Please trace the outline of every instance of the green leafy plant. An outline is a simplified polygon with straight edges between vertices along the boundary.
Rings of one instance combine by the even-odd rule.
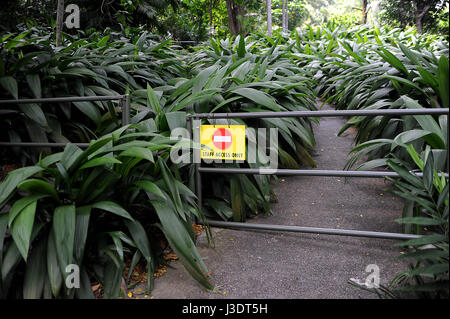
[[[388,165],[401,176],[393,181],[395,188],[394,193],[405,199],[404,217],[395,221],[403,225],[405,231],[423,234],[421,238],[408,240],[397,245],[409,250],[398,258],[412,260],[408,270],[400,273],[395,277],[391,284],[393,290],[401,293],[408,292],[413,292],[422,298],[448,298],[449,292],[449,243],[448,239],[449,197],[449,182],[435,167],[433,152],[426,151],[419,155],[410,144],[408,151],[415,163],[423,173],[423,178],[417,177],[411,170],[411,166],[403,161],[388,160]]]
[[[364,159],[363,163],[357,166],[356,170],[365,170],[385,166],[389,158],[396,156],[406,161],[412,161],[407,153],[405,147],[409,144],[420,150],[424,149],[428,147],[434,155],[436,165],[440,170],[444,170],[448,163],[448,138],[447,134],[448,126],[446,115],[440,115],[437,121],[430,115],[417,115],[415,116],[404,116],[403,119],[397,119],[396,121],[401,123],[404,130],[396,135],[394,138],[383,138],[370,140],[360,144],[353,148],[350,152],[351,156],[346,165],[347,168],[351,168]],[[393,104],[393,107],[405,106],[408,108],[423,108],[417,102],[406,96],[403,96]]]
[[[195,196],[171,170],[166,163],[170,149],[177,147],[177,141],[150,131],[144,125],[123,127],[95,141],[84,151],[72,144],[68,144],[62,153],[56,153],[41,159],[37,165],[11,171],[0,185],[0,267],[1,271],[0,290],[2,297],[44,298],[92,298],[91,281],[102,283],[105,298],[115,298],[119,296],[126,256],[131,256],[131,270],[142,259],[147,265],[149,291],[153,286],[153,273],[159,263],[158,246],[152,238],[150,229],[159,228],[190,274],[206,289],[212,289],[207,270],[195,247],[192,223],[195,216],[201,219],[201,213],[195,203]],[[80,266],[81,285],[79,289],[69,288],[64,284],[68,274],[65,269],[70,263]]]
[[[63,49],[55,48],[49,35],[52,30],[34,28],[18,34],[8,34],[0,38],[1,47],[0,56],[0,99],[16,99],[50,97],[95,96],[114,96],[132,92],[146,87],[148,82],[154,85],[162,85],[170,78],[187,75],[180,56],[183,52],[169,41],[156,42],[146,31],[124,39],[121,33],[106,30],[102,33],[94,32],[87,36],[81,31],[76,35],[66,35]],[[121,127],[118,102],[97,102],[11,104],[1,108],[1,124],[4,129],[0,135],[1,141],[22,142],[88,142]],[[36,162],[39,153],[42,149],[21,151],[22,163]]]

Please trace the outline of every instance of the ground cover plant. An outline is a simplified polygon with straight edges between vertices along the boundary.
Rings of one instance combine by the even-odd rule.
[[[194,222],[206,216],[243,222],[253,214],[271,213],[270,203],[276,200],[268,176],[222,175],[203,181],[205,191],[204,210],[199,210],[194,193],[194,166],[190,163],[171,163],[169,153],[183,147],[195,147],[190,139],[174,139],[169,135],[174,128],[187,128],[186,115],[193,113],[317,110],[324,101],[334,104],[337,109],[448,108],[448,45],[440,37],[387,27],[375,28],[366,26],[346,27],[331,22],[317,27],[305,27],[288,34],[277,32],[271,37],[259,33],[213,38],[187,50],[171,40],[158,39],[138,29],[93,31],[64,35],[64,47],[55,48],[50,29],[35,27],[23,32],[6,34],[1,37],[0,68],[0,99],[72,96],[131,95],[131,125],[122,126],[118,104],[111,102],[84,102],[53,104],[14,104],[0,109],[0,141],[67,142],[89,142],[91,146],[83,150],[71,144],[51,155],[51,149],[2,149],[1,158],[28,166],[10,172],[0,186],[0,296],[21,298],[92,298],[91,283],[101,283],[106,299],[120,296],[123,270],[144,263],[148,274],[148,292],[153,288],[152,274],[163,261],[161,248],[155,234],[162,234],[188,271],[204,289],[213,289],[207,270],[195,247]],[[448,179],[436,175],[448,171],[448,116],[415,116],[393,117],[350,117],[340,133],[351,127],[358,129],[347,167],[364,170],[389,168],[399,172],[401,179],[392,181],[397,195],[406,199],[401,222],[405,232],[424,233],[423,226],[428,228],[422,241],[401,243],[412,248],[406,256],[416,263],[395,279],[394,284],[409,286],[403,289],[445,296],[448,285]],[[313,125],[321,123],[315,118],[283,119],[251,120],[204,120],[204,124],[243,124],[250,128],[276,128],[279,135],[278,168],[315,167],[313,156],[315,144]],[[63,283],[67,277],[66,266],[74,261],[79,264],[84,290],[68,289]],[[262,167],[267,161],[268,144],[255,161],[220,165],[229,167]],[[413,171],[423,171],[424,177],[420,180]],[[256,142],[256,136],[248,136],[248,142]]]
[[[157,42],[146,32],[125,38],[122,33],[109,30],[102,33],[94,32],[87,35],[81,32],[78,36],[66,36],[64,49],[56,48],[53,44],[50,29],[33,28],[18,34],[8,34],[3,36],[0,57],[0,84],[2,88],[1,99],[53,97],[121,95],[131,91],[146,88],[147,84],[161,85],[172,78],[185,75],[181,60],[176,53],[177,48],[170,42]],[[111,132],[121,125],[117,102],[72,102],[74,103],[30,104],[23,104],[7,106],[2,109],[2,140],[42,142],[86,142]],[[22,163],[26,163],[26,158],[34,152],[27,149],[22,155]]]
[[[428,36],[418,36],[411,32],[401,32],[397,29],[387,30],[370,29],[366,27],[352,28],[350,32],[330,24],[326,27],[313,29],[296,35],[295,57],[300,60],[306,59],[308,63],[298,62],[307,67],[311,68],[320,84],[317,88],[319,95],[335,105],[337,109],[367,109],[448,107],[448,46],[443,40],[438,38],[430,42]],[[355,144],[360,144],[352,151],[353,155],[347,164],[348,168],[355,166],[362,157],[368,155],[369,162],[363,164],[359,163],[358,169],[375,168],[386,164],[385,157],[393,152],[407,160],[409,156],[400,148],[390,148],[391,140],[417,143],[416,148],[423,149],[424,144],[431,143],[435,153],[440,153],[441,170],[446,164],[446,138],[444,133],[447,129],[446,118],[442,116],[439,121],[430,117],[395,117],[378,116],[374,117],[351,117],[340,133],[351,127],[358,128]]]
[[[404,225],[405,231],[425,234],[420,238],[399,243],[398,245],[409,249],[407,253],[398,257],[411,260],[409,269],[397,275],[393,280],[391,284],[397,292],[413,292],[422,298],[448,298],[448,288],[449,280],[448,276],[449,254],[448,226],[449,204],[449,188],[448,179],[438,173],[442,173],[434,161],[434,153],[427,149],[419,155],[411,144],[406,149],[421,172],[423,172],[423,178],[419,178],[413,174],[411,165],[401,160],[388,160],[389,167],[400,174],[401,178],[393,181],[396,189],[394,193],[405,199],[404,217],[395,221]]]
[[[1,274],[1,293],[3,297],[45,298],[66,297],[93,298],[90,281],[94,280],[102,284],[105,298],[115,298],[119,296],[125,262],[124,255],[132,255],[131,270],[142,258],[147,265],[149,292],[153,285],[153,274],[162,258],[160,249],[154,240],[149,239],[154,228],[158,227],[164,234],[170,245],[190,274],[206,288],[212,289],[207,270],[195,248],[192,224],[194,217],[202,218],[195,201],[195,195],[184,185],[185,181],[168,167],[169,152],[177,141],[150,131],[144,126],[125,126],[95,141],[84,151],[72,144],[68,144],[63,151],[43,158],[35,165],[12,171],[0,185],[0,207],[10,206],[7,214],[1,214],[0,238],[2,245],[0,264]],[[66,266],[74,263],[79,265],[83,289],[68,289],[64,283],[68,275]]]

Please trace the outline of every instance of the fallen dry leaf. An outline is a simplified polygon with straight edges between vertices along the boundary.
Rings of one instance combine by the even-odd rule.
[[[177,260],[179,259],[177,255],[174,253],[170,253],[163,256],[163,257],[166,261]]]
[[[96,284],[96,285],[91,286],[92,291],[94,291],[94,292],[98,290],[100,288],[100,284]]]

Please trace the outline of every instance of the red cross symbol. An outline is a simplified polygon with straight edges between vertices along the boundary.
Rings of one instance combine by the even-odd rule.
[[[232,135],[229,130],[228,130],[224,128],[218,128],[214,133],[212,137],[213,141],[213,144],[218,148],[222,150],[224,150],[228,148],[232,145]]]

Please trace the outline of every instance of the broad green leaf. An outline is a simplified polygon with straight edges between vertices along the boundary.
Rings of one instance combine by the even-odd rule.
[[[30,167],[26,167],[17,169],[9,173],[8,174],[5,179],[0,185],[0,209],[5,202],[13,192],[16,188],[19,183],[35,174],[44,170],[44,168],[37,166],[32,166]]]
[[[232,90],[231,93],[234,93],[242,96],[250,100],[251,100],[257,104],[260,104],[267,107],[268,108],[273,111],[280,111],[280,107],[273,98],[266,93],[250,88],[240,88],[238,89]]]
[[[82,156],[83,155],[83,151],[77,146],[71,143],[70,143],[65,146],[60,162],[68,172],[73,169],[75,163],[77,163]]]
[[[80,170],[83,169],[99,166],[104,166],[108,164],[122,164],[122,162],[114,158],[106,157],[99,157],[88,161],[79,168]]]
[[[116,250],[117,253],[119,257],[122,262],[124,261],[124,250],[123,245],[121,241],[119,235],[118,237],[117,232],[108,232],[114,243]]]
[[[230,180],[231,199],[231,203],[233,215],[233,221],[237,222],[241,222],[245,221],[246,218],[245,213],[245,206],[243,196],[243,191],[240,182],[238,178],[233,176]]]
[[[48,195],[52,197],[56,200],[59,201],[59,197],[57,192],[53,186],[47,182],[43,180],[39,179],[28,179],[16,185],[18,189],[25,190],[31,193],[32,194],[37,194]]]
[[[205,85],[208,81],[212,75],[219,67],[220,66],[214,65],[210,66],[212,67],[208,67],[199,72],[199,73],[194,79],[192,90],[193,94],[197,93],[205,89]]]
[[[101,119],[101,115],[97,105],[93,103],[88,101],[83,101],[85,102],[72,102],[78,109],[95,123],[99,123]]]
[[[63,278],[67,278],[66,267],[73,262],[75,234],[76,216],[76,210],[74,205],[56,206],[53,216],[52,230],[54,237],[57,257],[59,266],[62,272]]]
[[[154,183],[150,181],[146,180],[140,180],[135,183],[136,186],[140,188],[146,192],[150,200],[153,199],[160,199],[165,200],[166,198],[165,196],[159,187]]]
[[[147,82],[147,93],[148,103],[155,113],[157,115],[161,114],[161,108],[159,100],[150,85]]]
[[[142,255],[146,260],[149,268],[148,271],[149,273],[153,273],[155,269],[153,266],[156,266],[153,256],[149,239],[143,226],[139,221],[135,220],[136,221],[127,221],[125,222],[128,229],[132,238]],[[151,277],[148,283],[148,293],[153,289],[153,281]]]
[[[435,276],[449,271],[449,264],[448,262],[446,263],[439,263],[427,266],[416,268],[409,271],[408,270],[408,275],[413,276],[417,276],[417,275],[430,277],[432,278]]]
[[[433,174],[434,164],[433,153],[430,153],[426,161],[423,172],[423,182],[425,187],[429,193],[431,193],[433,188]]]
[[[173,130],[177,128],[186,128],[186,112],[171,112],[165,114],[169,127],[170,130]]]
[[[119,154],[119,157],[126,156],[130,157],[141,158],[149,161],[153,163],[154,163],[154,160],[153,155],[151,150],[147,148],[134,146],[136,147],[131,147],[127,149]]]
[[[423,130],[429,131],[435,134],[439,137],[439,148],[446,149],[445,141],[445,137],[444,139],[443,133],[440,127],[431,115],[415,115],[414,117],[421,126]],[[418,102],[404,95],[400,98],[404,101],[405,106],[409,108],[423,108]]]
[[[110,38],[110,36],[105,36],[97,42],[97,47],[101,47],[105,46]]]
[[[243,97],[239,96],[236,96],[231,98],[230,98],[223,101],[216,106],[212,109],[211,108],[210,113],[214,113],[215,112],[223,106],[240,99]]]
[[[110,260],[111,261],[107,262],[104,270],[104,280],[103,284],[104,290],[104,299],[116,299],[119,295],[120,291],[120,287],[122,280],[122,276],[124,265],[123,263],[118,265]],[[107,255],[111,258],[117,258],[117,253],[112,252]]]
[[[439,90],[439,86],[438,79],[431,73],[427,70],[422,67],[417,67],[417,69],[419,72],[421,76],[421,79],[420,79],[422,83],[424,82],[434,90],[436,94],[440,94]]]
[[[62,286],[62,282],[63,282],[61,269],[59,265],[55,241],[55,234],[51,231],[48,236],[47,249],[47,273],[52,292],[54,297],[58,297]],[[40,275],[43,277],[45,276]]]
[[[245,37],[242,35],[240,35],[239,38],[239,42],[237,50],[238,56],[240,58],[241,58],[245,57],[246,53],[245,42]]]
[[[442,130],[444,138],[445,145],[448,145],[448,122],[447,124],[448,116],[446,115],[442,115],[440,116],[439,117],[439,124]]]
[[[159,201],[150,201],[154,208],[161,222],[162,229],[170,245],[175,252],[186,269],[193,277],[198,282],[206,289],[212,289],[213,287],[208,279],[207,270],[195,246],[195,245],[185,227],[181,222],[174,210],[169,206],[167,202]]]
[[[186,109],[188,106],[193,104],[197,102],[203,101],[206,99],[212,99],[215,94],[219,93],[223,89],[219,89],[216,88],[212,89],[208,89],[189,95],[185,98],[180,100],[178,100],[171,105],[171,106],[166,109],[167,112],[174,112],[179,111],[183,109]]]
[[[12,241],[8,247],[3,257],[3,261],[1,265],[1,270],[0,272],[2,277],[0,278],[4,281],[6,279],[19,263],[21,259],[21,254],[14,241]],[[33,229],[30,242],[32,242],[40,232],[44,224],[37,224]]]
[[[385,75],[381,77],[389,79],[392,81],[400,82],[401,83],[411,88],[420,92],[425,95],[427,95],[427,93],[421,88],[413,82],[404,78],[399,77],[397,76],[389,75]]]
[[[448,252],[442,251],[444,250],[432,249],[421,249],[414,252],[410,253],[403,254],[397,257],[398,259],[411,258],[415,259],[416,260],[439,260],[443,258],[448,257]]]
[[[33,195],[25,197],[14,202],[9,212],[8,228],[9,227],[11,227],[12,223],[18,214],[27,206],[33,202],[43,198],[48,197],[48,195],[45,195],[40,194],[36,195]]]
[[[180,216],[181,217],[185,220],[186,220],[186,218],[180,196],[179,191],[175,183],[174,182],[174,178],[170,170],[165,162],[162,158],[163,157],[158,157],[158,163],[160,167],[164,182],[169,191],[169,193],[175,205],[176,209]]]
[[[434,244],[442,242],[444,242],[449,239],[444,235],[440,234],[434,234],[430,235],[426,235],[416,239],[412,239],[396,244],[396,246],[414,246],[421,245]]]
[[[11,76],[2,76],[4,77],[0,77],[0,86],[2,86],[14,99],[18,99],[18,85],[16,80]]]
[[[35,216],[37,201],[32,201],[28,206],[24,207],[14,220],[11,227],[11,234],[17,246],[17,247],[25,261],[27,260],[30,243],[31,235],[33,228]]]
[[[136,250],[131,261],[128,274],[127,277],[127,282],[130,280],[131,276],[133,273],[135,268],[140,260],[142,256],[139,249],[136,249]]]
[[[213,208],[218,215],[225,221],[226,221],[232,218],[233,214],[231,207],[228,205],[223,201],[219,200],[208,199],[207,198],[206,203]]]
[[[416,65],[418,66],[421,65],[420,62],[420,56],[419,56],[411,50],[405,45],[403,44],[399,41],[397,44],[405,55]]]
[[[41,98],[42,93],[40,77],[39,74],[27,74],[26,77],[27,82],[35,98]]]
[[[432,134],[434,133],[424,130],[415,129],[413,130],[409,130],[401,133],[396,136],[394,140],[394,143],[400,145],[405,146],[407,146],[405,144],[409,143],[416,140],[428,135]],[[394,146],[394,144],[393,145],[391,149],[391,151]]]
[[[68,150],[69,155],[69,157],[71,152],[75,152],[75,159],[74,161],[70,163],[70,165],[74,165],[76,167],[77,165],[85,160],[90,157],[90,158],[94,157],[102,151],[102,149],[107,148],[113,142],[111,142],[114,138],[114,134],[120,130],[115,130],[117,131],[112,132],[112,138],[111,136],[103,137],[97,140],[91,141],[91,143],[87,149],[81,152],[78,150]],[[129,127],[130,126],[125,126],[121,129],[125,129]]]
[[[92,208],[100,209],[106,211],[110,212],[117,215],[128,219],[132,221],[134,220],[131,216],[123,207],[116,203],[111,201],[100,201],[102,202],[97,202],[91,205]]]
[[[43,127],[48,127],[48,123],[45,115],[41,108],[38,104],[32,103],[30,104],[19,104],[19,107],[22,112],[29,118],[34,121],[38,124]]]
[[[91,211],[91,207],[89,206],[76,207],[75,233],[74,252],[74,256],[76,261],[81,264],[83,259],[85,248],[88,233],[89,229],[89,223]]]
[[[415,186],[419,188],[423,187],[423,185],[420,179],[416,176],[411,173],[406,169],[405,168],[398,165],[391,160],[387,160],[387,164],[404,179],[408,182]]]
[[[424,165],[423,161],[419,156],[415,150],[413,146],[414,145],[408,145],[407,150],[411,157],[419,168],[423,171],[424,167]]]
[[[89,203],[99,197],[101,198],[103,193],[106,191],[110,191],[114,188],[118,181],[121,177],[121,175],[115,172],[110,170],[103,167],[94,167],[90,172],[86,179],[83,183],[77,195],[77,202],[82,203]]]
[[[371,160],[364,163],[357,167],[356,170],[366,171],[367,170],[371,170],[375,168],[381,167],[386,165],[386,163],[387,159],[374,159],[376,160]]]
[[[438,208],[442,206],[445,202],[447,200],[448,202],[449,194],[449,183],[446,183],[446,184],[441,193],[439,196],[438,200],[437,205]],[[445,177],[443,180],[445,181]]]
[[[61,160],[63,153],[64,152],[59,152],[47,156],[44,158],[39,162],[39,166],[46,168]]]
[[[406,75],[408,75],[408,71],[401,61],[393,54],[387,50],[383,48],[380,48],[380,50],[385,54],[382,54],[378,51],[377,51],[383,59],[389,63],[394,67]]]
[[[47,244],[45,240],[40,240],[37,245],[32,248],[31,254],[26,267],[24,280],[23,287],[23,299],[37,299],[41,298],[44,289],[44,285],[47,278],[45,275],[47,271],[46,268],[46,250]]]

